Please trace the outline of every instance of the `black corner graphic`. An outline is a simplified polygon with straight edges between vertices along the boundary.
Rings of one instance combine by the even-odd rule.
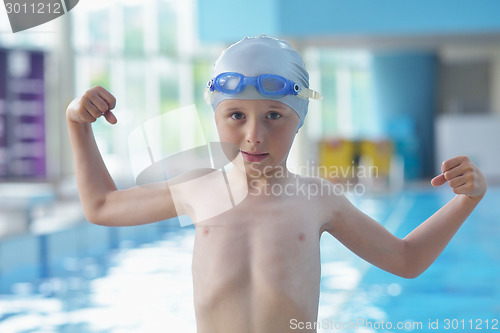
[[[13,33],[23,31],[48,22],[65,14],[75,7],[79,0],[44,0],[40,1],[30,0],[4,0],[5,7],[7,12]]]
[[[66,7],[67,12],[68,12],[76,6],[76,4],[80,1],[78,0],[64,0]]]

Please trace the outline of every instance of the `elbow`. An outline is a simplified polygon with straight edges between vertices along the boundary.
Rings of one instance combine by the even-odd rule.
[[[105,221],[101,218],[100,219],[99,214],[93,213],[85,213],[85,218],[87,222],[97,225],[102,226],[106,226],[106,225]]]
[[[403,247],[401,251],[401,256],[399,260],[400,264],[397,272],[395,272],[396,275],[406,279],[414,279],[418,277],[426,270],[428,266],[424,265],[418,259],[412,252],[410,244],[405,240],[403,240]]]
[[[87,221],[95,225],[102,226],[108,226],[110,225],[105,222],[101,220],[97,219],[87,219]]]
[[[414,279],[421,275],[423,272],[419,270],[410,263],[404,263],[397,267],[393,267],[392,269],[387,269],[388,272],[402,278],[409,279]]]
[[[402,261],[400,265],[396,266],[391,269],[387,270],[390,273],[402,278],[409,279],[414,279],[418,277],[422,274],[424,270],[419,269],[418,266],[416,266],[414,262],[410,261]]]
[[[84,214],[86,221],[93,224],[101,226],[109,226],[109,219],[108,219],[104,217],[103,208],[104,208],[102,204],[98,204],[90,207],[84,207]]]
[[[420,276],[425,270],[420,269],[415,263],[414,261],[410,260],[401,259],[397,265],[391,265],[388,267],[379,267],[390,273],[399,277],[407,279],[414,279]]]

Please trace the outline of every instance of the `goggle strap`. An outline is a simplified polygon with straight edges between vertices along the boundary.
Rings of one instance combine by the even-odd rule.
[[[322,100],[323,96],[318,92],[308,88],[302,88],[297,94],[298,97],[306,99],[311,99]],[[211,98],[213,91],[207,86],[204,92],[204,99],[207,104],[211,104]]]
[[[296,94],[300,97],[307,99],[311,99],[322,100],[323,98],[323,96],[318,92],[308,88],[303,88]]]
[[[212,93],[211,89],[207,86],[204,92],[204,99],[206,103],[210,105],[211,103],[211,99]]]

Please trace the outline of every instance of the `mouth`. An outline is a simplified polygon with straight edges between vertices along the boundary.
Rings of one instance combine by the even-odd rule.
[[[246,161],[253,162],[260,162],[267,158],[269,154],[270,153],[250,153],[243,151],[241,151],[243,157]]]

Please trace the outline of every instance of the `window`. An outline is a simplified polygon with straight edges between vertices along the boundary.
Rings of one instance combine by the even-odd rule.
[[[98,121],[93,126],[97,142],[111,172],[115,176],[130,177],[122,173],[125,165],[130,165],[127,138],[130,133],[141,124],[159,115],[183,106],[195,103],[200,111],[207,108],[203,100],[203,90],[209,76],[211,65],[215,57],[204,55],[197,46],[197,40],[194,29],[194,0],[177,1],[171,0],[152,0],[148,1],[118,0],[109,1],[89,0],[79,3],[78,10],[71,11],[73,26],[73,45],[76,56],[76,96],[94,85],[100,85],[110,90],[117,99],[116,113],[120,125],[112,128],[104,121]],[[165,149],[176,152],[182,141],[193,141],[203,143],[203,133],[199,133],[188,122],[164,130],[168,133],[169,143],[164,145]]]
[[[311,76],[311,88],[319,90],[324,97],[319,106],[320,117],[311,116],[308,120],[315,122],[311,126],[318,137],[335,137],[354,138],[377,135],[377,131],[372,99],[372,87],[370,69],[370,57],[368,53],[361,51],[345,51],[323,48],[314,48],[306,51],[305,56]]]

